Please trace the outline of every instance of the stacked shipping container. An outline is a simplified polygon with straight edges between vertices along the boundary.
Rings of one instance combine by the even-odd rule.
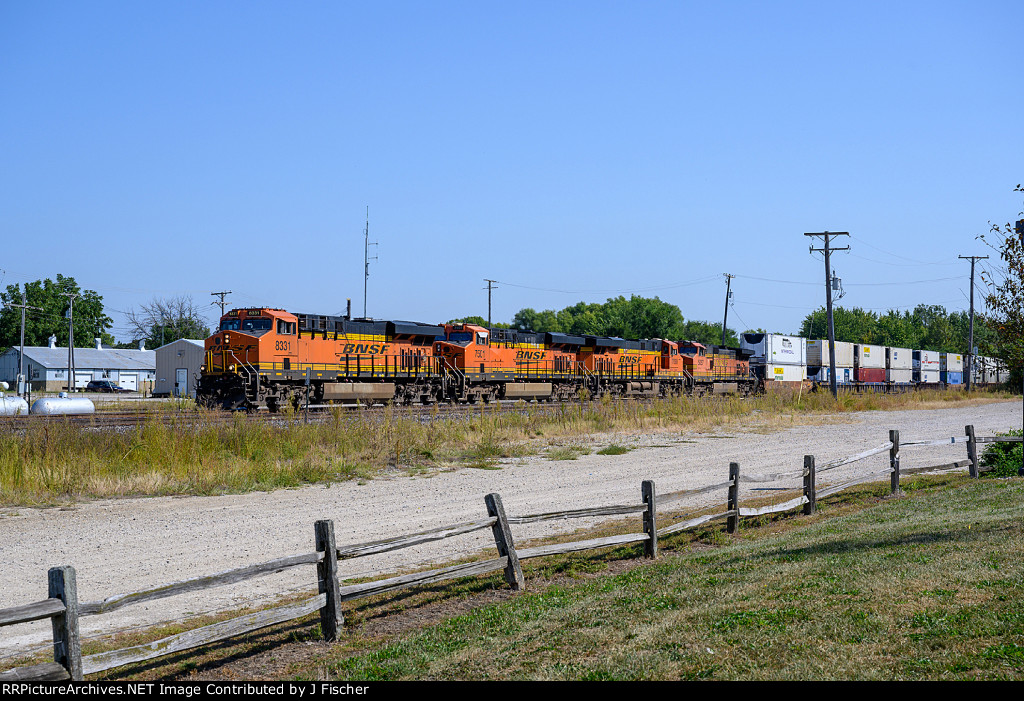
[[[829,345],[827,340],[812,340],[807,342],[807,356],[808,378],[821,382],[830,382],[830,360]],[[836,341],[834,345],[835,351],[836,381],[840,384],[851,383],[854,378],[854,343]]]
[[[959,354],[947,353],[942,353],[940,356],[940,377],[941,381],[947,384],[963,384],[963,356]]]
[[[864,344],[854,344],[854,377],[856,382],[871,383],[880,383],[886,381],[886,355],[884,347]]]
[[[919,350],[913,352],[913,381],[921,383],[938,383],[940,380],[940,368],[939,353],[935,351]]]
[[[913,380],[913,355],[910,349],[890,347],[885,347],[886,363],[886,381],[893,383],[911,383]]]
[[[741,348],[752,351],[751,364],[757,375],[767,381],[801,381],[807,378],[807,342],[805,338],[778,334],[748,333],[741,336]]]

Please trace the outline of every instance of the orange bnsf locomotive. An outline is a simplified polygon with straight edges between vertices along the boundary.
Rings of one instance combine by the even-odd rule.
[[[749,351],[658,339],[637,340],[486,328],[470,324],[435,325],[289,313],[278,308],[233,309],[223,317],[218,331],[206,341],[206,355],[196,396],[205,406],[249,410],[263,408],[275,411],[287,405],[334,403],[382,403],[487,402],[503,399],[558,401],[598,396],[651,397],[718,392],[752,393],[755,383],[749,368]]]

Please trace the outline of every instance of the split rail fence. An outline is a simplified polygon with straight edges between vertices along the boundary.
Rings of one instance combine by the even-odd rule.
[[[498,493],[485,496],[486,518],[440,527],[409,535],[354,545],[336,545],[333,521],[317,521],[314,526],[314,551],[91,602],[78,602],[75,569],[69,566],[50,568],[48,598],[26,605],[0,610],[0,627],[49,618],[53,633],[53,661],[0,672],[0,682],[80,680],[86,675],[175,654],[318,612],[324,640],[335,640],[343,628],[342,603],[406,588],[502,571],[509,586],[516,591],[526,586],[520,562],[533,558],[638,543],[643,543],[643,557],[656,558],[659,538],[723,519],[730,534],[739,531],[740,519],[801,509],[803,514],[814,514],[817,500],[863,483],[876,482],[888,474],[892,491],[897,493],[902,475],[968,468],[971,478],[980,476],[978,445],[997,441],[1020,442],[1020,437],[976,437],[973,426],[966,426],[965,435],[937,440],[900,441],[899,431],[893,430],[885,443],[852,456],[816,466],[814,455],[806,455],[801,470],[757,476],[741,475],[739,463],[730,463],[728,479],[720,483],[656,496],[654,481],[643,480],[639,502],[508,518]],[[111,612],[127,606],[213,587],[225,586],[292,568],[315,564],[318,594],[301,602],[244,615],[148,643],[85,656],[81,654],[79,618]],[[339,580],[338,561],[393,551],[487,529],[492,530],[498,557],[368,582],[342,586]],[[512,526],[559,519],[636,515],[641,515],[641,529],[632,533],[526,548],[515,547]],[[771,483],[801,478],[800,495],[786,501],[759,507],[742,507],[739,500],[741,484]],[[900,452],[911,447],[966,443],[967,458],[936,466],[900,468]],[[818,490],[816,480],[820,474],[887,452],[890,467]],[[680,502],[718,491],[726,491],[724,510],[708,514],[706,508],[695,509],[689,518],[659,526],[657,508],[673,504],[673,513],[678,513]]]

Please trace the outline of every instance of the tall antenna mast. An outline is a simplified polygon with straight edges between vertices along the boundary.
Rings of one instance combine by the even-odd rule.
[[[364,250],[364,306],[363,317],[367,319],[367,290],[369,274],[369,262],[372,260],[377,260],[377,255],[371,258],[368,253],[370,245],[377,246],[377,242],[370,243],[368,236],[369,228],[368,207],[367,205],[366,224],[364,234],[365,239]]]

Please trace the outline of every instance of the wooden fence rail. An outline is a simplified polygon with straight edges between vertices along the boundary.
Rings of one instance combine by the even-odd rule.
[[[889,475],[891,492],[898,492],[901,475],[968,468],[972,478],[980,474],[977,445],[996,442],[1021,442],[1021,437],[976,437],[973,426],[966,426],[964,435],[943,439],[900,442],[899,431],[890,431],[888,442],[848,457],[828,462],[817,468],[814,455],[805,455],[802,469],[761,475],[742,475],[739,463],[730,463],[728,481],[657,496],[654,481],[642,481],[639,503],[610,505],[512,517],[507,516],[498,493],[485,496],[486,518],[360,544],[336,545],[333,522],[325,519],[314,524],[314,552],[290,556],[90,602],[78,603],[74,568],[65,566],[49,570],[49,599],[0,610],[0,627],[47,619],[52,620],[54,661],[0,672],[0,681],[82,680],[84,674],[91,674],[188,650],[319,612],[323,637],[332,641],[344,630],[341,603],[408,588],[502,571],[511,589],[525,588],[520,560],[641,543],[644,557],[657,558],[658,538],[726,519],[728,532],[737,533],[742,519],[801,509],[806,516],[815,513],[817,500],[863,483],[876,482]],[[270,575],[292,567],[314,565],[318,595],[295,604],[275,607],[201,627],[146,644],[85,656],[81,655],[78,618],[111,612],[126,606]],[[398,550],[491,528],[498,557],[349,585],[341,586],[337,562]],[[639,532],[517,549],[511,527],[560,519],[627,516],[642,515]],[[968,458],[934,466],[906,468],[900,466],[901,450],[913,447],[951,445],[966,442]],[[683,514],[677,522],[658,528],[658,508],[721,490],[727,491],[724,512]],[[800,493],[779,503],[747,507],[740,506],[740,484],[774,483],[799,478],[803,485],[780,489]],[[865,473],[822,489],[817,486],[817,475],[889,451],[889,470]]]

